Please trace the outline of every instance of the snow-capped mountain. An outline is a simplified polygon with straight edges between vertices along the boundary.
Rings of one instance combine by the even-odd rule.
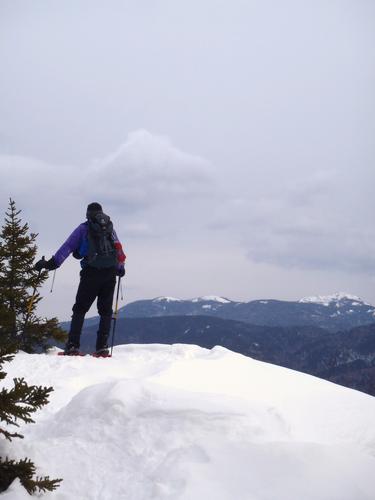
[[[225,298],[218,296],[211,295],[209,296],[205,296],[192,299],[190,300],[193,302],[197,303],[205,302],[203,303],[209,302],[223,304],[227,304],[233,301],[231,301]]]
[[[21,425],[20,432],[26,437],[22,440],[1,441],[1,452],[10,457],[29,456],[38,466],[37,474],[64,478],[58,491],[43,495],[44,499],[75,500],[247,500],[251,499],[274,500],[370,500],[375,490],[375,427],[375,398],[294,371],[257,361],[219,347],[209,350],[183,345],[129,345],[117,347],[112,359],[58,357],[54,351],[47,355],[18,354],[12,362],[5,365],[8,376],[2,383],[11,386],[13,377],[24,377],[29,384],[54,386],[49,405],[35,416],[35,425]],[[25,500],[31,498],[16,481],[7,492],[0,495],[0,500]]]
[[[172,297],[158,297],[152,300],[155,302],[165,303],[174,302],[181,302],[181,299]]]
[[[211,295],[209,296],[204,296],[191,299],[190,302],[197,303],[205,302],[222,303],[220,304],[230,303],[231,301],[225,298],[219,296]],[[189,302],[178,298],[162,296],[160,297],[155,298],[151,301],[159,303],[182,302]]]
[[[125,314],[129,317],[144,317],[168,315],[198,315],[210,311],[218,311],[225,306],[236,303],[225,298],[217,296],[203,296],[187,300],[169,297],[159,297],[149,300],[142,300],[131,303],[120,309],[120,317]]]
[[[262,300],[255,300],[248,302],[233,301],[224,297],[214,296],[204,296],[187,300],[173,297],[158,297],[154,299],[140,300],[127,304],[119,309],[119,318],[144,318],[170,316],[208,316],[244,322],[255,325],[282,327],[297,326],[315,326],[333,332],[348,330],[355,327],[375,323],[375,308],[355,295],[339,292],[334,294],[326,296],[305,297],[298,301]],[[85,325],[90,326],[98,324],[99,316],[95,316],[86,320]],[[61,327],[69,329],[69,322],[64,322]]]
[[[340,308],[340,306],[348,303],[352,306],[357,307],[363,305],[372,307],[371,305],[365,302],[359,297],[348,293],[342,292],[336,292],[335,294],[324,296],[312,296],[303,298],[298,301],[301,303],[310,303],[319,304],[323,305],[327,307],[332,303],[337,304]]]

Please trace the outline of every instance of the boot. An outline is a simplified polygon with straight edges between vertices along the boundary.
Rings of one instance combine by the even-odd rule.
[[[68,341],[64,349],[64,355],[73,356],[77,356],[81,355],[81,353],[79,349],[73,344],[72,344]]]
[[[107,357],[111,357],[110,353],[108,348],[104,348],[96,351],[91,355],[94,357],[101,357],[105,358]]]
[[[112,320],[112,316],[100,316],[100,320],[99,327],[97,334],[96,348],[96,352],[102,351],[104,350],[108,350],[108,341],[110,330]]]

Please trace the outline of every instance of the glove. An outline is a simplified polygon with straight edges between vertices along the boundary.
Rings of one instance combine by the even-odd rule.
[[[42,259],[41,259],[34,265],[34,269],[40,272],[41,271],[45,268],[46,261],[43,255]]]
[[[44,256],[34,265],[34,269],[40,272],[43,269],[52,270],[57,269],[58,266],[55,261],[53,257],[47,261],[45,260]]]
[[[45,268],[48,270],[54,270],[58,268],[59,267],[56,263],[53,257],[50,257],[52,258],[45,262]]]
[[[126,267],[122,266],[118,268],[117,269],[117,276],[122,277],[125,275],[125,268]]]

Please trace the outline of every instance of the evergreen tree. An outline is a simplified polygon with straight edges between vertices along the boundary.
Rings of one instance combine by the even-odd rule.
[[[14,343],[18,344],[20,348],[27,352],[33,352],[47,349],[50,337],[62,343],[67,335],[58,326],[57,318],[41,320],[36,314],[36,307],[41,298],[37,291],[48,277],[48,271],[36,272],[33,267],[37,251],[36,240],[37,234],[29,232],[29,227],[27,223],[23,224],[19,216],[21,211],[16,209],[16,203],[10,198],[9,208],[5,215],[5,222],[0,233],[0,303],[2,307],[0,313],[0,333]]]
[[[0,233],[0,380],[4,379],[6,375],[2,368],[4,363],[12,360],[17,349],[21,348],[27,352],[48,349],[48,339],[53,338],[60,341],[64,340],[65,334],[58,326],[57,318],[43,321],[36,316],[36,307],[41,298],[37,291],[47,278],[48,272],[39,273],[32,269],[37,250],[35,242],[37,235],[29,232],[29,226],[22,223],[14,201],[10,200],[9,207],[5,217],[5,222]],[[10,430],[11,426],[19,427],[19,422],[29,423],[33,422],[31,415],[48,403],[48,397],[53,387],[29,386],[23,378],[16,378],[11,389],[2,388],[0,392],[0,437],[10,441],[14,438],[24,438],[21,434]],[[51,480],[47,477],[35,477],[36,466],[30,459],[26,458],[17,461],[0,455],[0,492],[6,490],[17,476],[30,495],[38,490],[43,491],[52,491],[59,485],[60,479]]]
[[[4,422],[8,426],[14,426],[19,427],[18,421],[22,421],[26,423],[32,423],[31,414],[41,408],[48,403],[48,396],[53,389],[52,387],[28,386],[24,379],[14,379],[14,386],[9,390],[3,388],[0,392],[0,422]],[[34,477],[36,469],[34,463],[27,458],[22,459],[18,461],[0,456],[0,492],[5,491],[17,476],[28,493],[32,494],[38,490],[43,491],[51,491],[57,488],[62,479],[50,479],[48,476],[44,477]],[[0,337],[0,380],[4,379],[6,375],[2,368],[4,362],[11,361],[16,348],[4,342],[4,337]],[[0,427],[0,434],[10,441],[15,437],[22,438],[24,437],[16,432],[12,432],[7,428]]]

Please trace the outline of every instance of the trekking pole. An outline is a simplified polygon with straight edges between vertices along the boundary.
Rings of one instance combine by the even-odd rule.
[[[120,286],[121,278],[119,275],[118,282],[116,298],[115,312],[113,318],[112,340],[111,347],[111,356],[112,356],[114,344],[115,332],[116,325],[118,312],[118,308],[119,296]]]
[[[54,292],[53,291],[54,284],[55,282],[56,270],[55,268],[53,275],[52,283],[51,286],[50,293]]]
[[[37,291],[38,283],[42,270],[39,270],[37,278],[37,282],[33,289],[33,292],[31,297],[27,308],[25,320],[22,333],[22,341],[23,345],[25,343],[25,339],[26,327],[30,317],[33,305],[37,295]],[[44,260],[44,255],[43,258]]]

